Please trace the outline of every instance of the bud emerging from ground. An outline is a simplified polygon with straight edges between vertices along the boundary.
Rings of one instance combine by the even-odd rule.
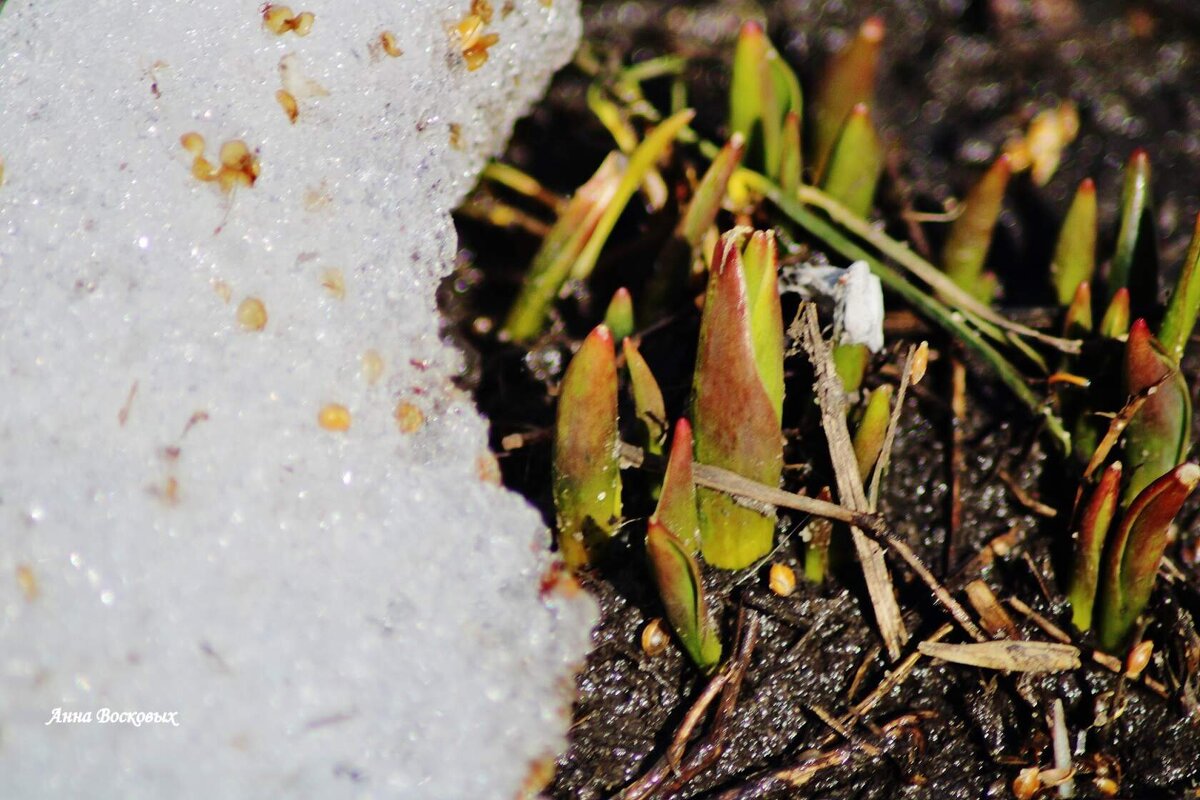
[[[1191,398],[1186,382],[1175,364],[1150,333],[1146,321],[1138,319],[1130,329],[1123,366],[1126,391],[1131,397],[1155,388],[1146,401],[1130,421],[1126,430],[1123,447],[1128,476],[1122,504],[1127,506],[1150,484],[1182,462],[1189,444],[1191,421]]]
[[[783,332],[776,273],[777,266],[773,235],[756,233],[747,247],[745,261],[738,247],[740,231],[723,235],[715,251],[703,313],[693,385],[692,416],[695,427],[695,455],[700,462],[724,468],[772,487],[778,485],[782,469]],[[725,494],[707,489],[698,490],[703,556],[712,565],[732,569],[745,567],[771,550],[775,522],[773,511],[749,508]]]
[[[993,232],[1001,211],[1005,192],[1011,172],[1008,156],[1001,155],[967,195],[961,215],[953,223],[942,252],[942,265],[945,272],[961,287],[983,302],[990,302],[995,296],[995,276],[984,273],[984,266],[991,243]]]
[[[621,480],[618,457],[617,396],[617,375],[612,334],[602,324],[591,332],[571,361],[561,386],[555,434],[553,470],[553,494],[556,506],[559,547],[568,566],[576,569],[590,564],[621,522]]]
[[[1080,285],[1092,280],[1095,267],[1095,255],[1097,232],[1097,202],[1094,182],[1089,177],[1080,184],[1062,226],[1051,265],[1051,273],[1059,304],[1066,305],[1072,302]]]
[[[646,541],[647,552],[667,618],[690,657],[705,672],[713,671],[720,659],[721,645],[715,626],[709,617],[698,565],[678,539],[655,517],[650,519]]]

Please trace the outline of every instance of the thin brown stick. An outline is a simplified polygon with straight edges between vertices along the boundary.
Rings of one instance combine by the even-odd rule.
[[[790,509],[875,531],[885,530],[886,526],[882,519],[876,515],[862,512],[831,502],[774,488],[746,478],[728,470],[710,465],[695,463],[693,467],[693,478],[696,485],[720,491],[761,505]],[[632,467],[660,467],[641,448],[622,442],[620,455],[623,462]]]
[[[979,643],[988,639],[974,622],[966,610],[936,578],[907,544],[889,533],[881,536],[888,546],[911,568],[933,593],[938,602],[942,604],[968,635]]]
[[[1071,637],[1060,628],[1016,597],[1010,597],[1006,600],[1012,608],[1026,617],[1050,636],[1061,642],[1072,643]],[[1094,650],[1089,654],[1092,661],[1110,672],[1121,674],[1125,673],[1124,665],[1121,660],[1101,651]],[[1166,686],[1160,682],[1143,674],[1136,680],[1162,698],[1168,698],[1170,694]]]
[[[912,381],[913,363],[918,347],[910,346],[905,360],[882,449],[874,467],[870,489],[868,509],[877,510],[882,483],[892,454],[896,432],[903,408],[907,391]]]
[[[759,623],[758,617],[743,607],[739,615],[737,632],[738,650],[711,681],[685,716],[684,721],[677,730],[668,749],[644,775],[617,795],[614,800],[643,800],[662,793],[670,794],[715,763],[724,751],[727,742],[731,718],[750,657],[757,642]],[[699,721],[718,697],[717,708],[704,738],[685,755],[687,745]]]
[[[961,357],[956,353],[951,356],[951,451],[950,456],[949,529],[945,557],[945,569],[947,573],[955,568],[962,543],[963,532],[962,519],[962,481],[965,470],[965,426],[967,415],[966,388],[966,369]]]
[[[813,366],[816,378],[816,391],[831,459],[834,468],[840,502],[857,511],[868,511],[869,507],[847,426],[843,386],[834,366],[829,346],[821,334],[815,306],[807,303],[802,305],[793,328],[799,327],[799,339]],[[851,532],[884,645],[893,661],[900,657],[902,645],[908,638],[882,549],[855,525],[851,525]]]

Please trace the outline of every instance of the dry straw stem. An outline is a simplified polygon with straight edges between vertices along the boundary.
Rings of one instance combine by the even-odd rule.
[[[786,491],[759,483],[718,467],[697,463],[692,466],[695,485],[723,492],[751,503],[789,509],[836,521],[881,533],[886,531],[886,524],[879,516],[866,512],[860,512],[835,503]],[[620,454],[624,466],[635,468],[651,468],[657,465],[641,448],[622,442]]]
[[[1066,645],[1071,643],[1071,637],[1057,626],[1016,597],[1010,597],[1006,601],[1014,610],[1023,615],[1051,637]],[[1089,658],[1098,665],[1111,672],[1119,675],[1125,673],[1125,666],[1121,659],[1098,650],[1092,650],[1089,654]],[[1166,685],[1143,674],[1136,680],[1162,698],[1170,697]]]
[[[859,471],[847,425],[843,387],[834,365],[828,344],[821,335],[816,308],[811,303],[801,307],[800,341],[813,366],[816,378],[816,391],[840,500],[853,510],[864,512],[870,509]],[[892,660],[900,658],[902,645],[908,638],[881,546],[867,537],[859,527],[851,525],[854,544],[860,560],[883,642]]]
[[[1060,672],[1078,669],[1081,665],[1079,649],[1073,645],[1049,642],[1013,641],[988,641],[966,644],[954,644],[921,642],[917,647],[923,655],[959,664],[1002,671],[1021,672]]]

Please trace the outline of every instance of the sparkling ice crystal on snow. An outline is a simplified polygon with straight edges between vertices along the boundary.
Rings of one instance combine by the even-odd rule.
[[[0,517],[0,798],[513,798],[535,766],[563,746],[573,668],[583,657],[594,610],[585,597],[539,593],[548,536],[532,508],[497,486],[482,419],[452,383],[462,357],[440,340],[434,294],[457,249],[449,212],[578,41],[578,10],[571,0],[496,2],[485,32],[499,35],[479,69],[468,70],[455,26],[470,10],[470,0],[306,0],[292,9],[315,14],[311,30],[267,31],[260,3],[243,0],[7,0],[0,18]],[[244,140],[261,170],[253,186],[219,182],[199,180],[180,138],[197,132],[215,173],[223,143]],[[178,724],[104,721],[104,711],[162,712]],[[295,99],[296,120],[289,120],[281,89]]]

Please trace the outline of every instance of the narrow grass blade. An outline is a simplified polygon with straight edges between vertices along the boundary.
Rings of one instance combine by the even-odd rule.
[[[629,156],[628,163],[618,185],[581,252],[571,268],[570,277],[575,280],[585,280],[594,268],[600,252],[629,201],[649,172],[672,144],[681,131],[686,128],[694,116],[694,111],[688,109],[670,117],[653,129]]]
[[[667,420],[663,396],[658,383],[645,360],[640,353],[637,342],[631,338],[626,338],[622,343],[626,366],[630,377],[630,381],[638,427],[635,437],[636,443],[651,454],[658,455],[662,454],[667,428]]]
[[[891,415],[891,401],[893,390],[891,384],[884,384],[871,392],[861,419],[854,433],[853,446],[860,473],[865,480],[870,473],[882,451]]]
[[[838,135],[851,111],[858,104],[874,105],[875,82],[880,49],[886,29],[881,18],[871,17],[862,24],[855,38],[832,59],[826,68],[815,97],[812,151],[816,182],[821,180]]]
[[[587,99],[589,108],[609,132],[621,152],[630,157],[638,145],[637,132],[620,106],[606,96],[603,86],[599,82],[595,82],[588,88]],[[640,186],[651,208],[655,210],[661,209],[666,203],[668,191],[665,181],[657,169],[652,166],[646,170]]]
[[[782,469],[782,439],[779,414],[758,368],[745,272],[736,234],[726,234],[717,245],[703,311],[694,379],[691,417],[695,427],[695,456],[703,463],[717,466],[772,487],[778,485]],[[751,509],[722,493],[703,488],[698,492],[703,554],[708,563],[727,569],[742,569],[770,551],[774,531],[774,515],[771,509]]]
[[[667,241],[659,255],[646,289],[644,303],[641,310],[644,322],[649,323],[663,310],[670,308],[683,297],[689,287],[692,263],[706,233],[712,228],[726,196],[731,177],[740,164],[745,152],[745,140],[742,134],[735,132],[713,159],[698,185],[671,238]]]
[[[781,419],[784,390],[783,364],[784,358],[784,341],[782,315],[778,285],[778,257],[774,233],[770,231],[755,231],[743,250],[743,261],[755,362],[761,382],[766,391],[777,417]]]
[[[700,550],[700,534],[696,492],[693,469],[693,440],[691,424],[682,417],[676,424],[661,491],[654,516],[672,532],[689,554],[695,555]]]
[[[1149,600],[1159,565],[1166,546],[1170,525],[1185,501],[1200,481],[1200,466],[1189,463],[1177,467],[1145,488],[1126,511],[1108,548],[1101,594],[1100,612],[1096,622],[1101,646],[1109,652],[1119,652]]]
[[[1082,338],[1093,330],[1092,299],[1089,281],[1083,281],[1076,286],[1075,293],[1069,304],[1065,315],[1063,328],[1065,336],[1069,338]]]
[[[1011,172],[1008,156],[1001,155],[966,196],[962,213],[952,225],[942,252],[942,266],[947,275],[958,285],[983,302],[991,302],[995,293],[995,282],[993,277],[985,275],[983,270],[995,226],[1001,211],[1005,192]]]
[[[1177,364],[1181,361],[1186,345],[1194,328],[1198,312],[1200,312],[1200,215],[1198,215],[1191,242],[1184,263],[1168,304],[1167,310],[1159,331],[1159,338],[1168,353]]]
[[[611,153],[594,174],[573,196],[543,242],[534,258],[529,272],[502,329],[502,335],[516,342],[528,342],[540,335],[544,329],[550,308],[570,273],[571,268],[614,197],[620,180],[623,158],[619,153]]]
[[[762,86],[767,52],[770,46],[761,22],[750,20],[742,25],[734,52],[730,92],[729,127],[731,135],[740,135],[759,158],[762,148],[763,90]]]
[[[1118,290],[1129,287],[1136,268],[1140,286],[1153,286],[1153,279],[1157,272],[1157,233],[1152,208],[1150,160],[1146,151],[1139,148],[1132,155],[1126,167],[1121,202],[1121,220],[1107,285],[1110,300]],[[1138,304],[1154,301],[1153,297],[1144,299],[1134,298]]]
[[[1116,511],[1122,473],[1122,465],[1116,461],[1103,474],[1099,482],[1093,490],[1087,505],[1076,524],[1074,553],[1068,597],[1072,610],[1073,623],[1078,630],[1085,631],[1091,629],[1104,545]]]
[[[784,121],[782,147],[779,170],[779,183],[784,192],[794,195],[801,183],[803,170],[800,117],[798,113],[792,111],[787,114]]]
[[[765,195],[785,216],[850,261],[865,260],[887,289],[901,296],[920,313],[944,329],[977,355],[1033,415],[1044,420],[1056,448],[1064,455],[1071,453],[1071,439],[1062,422],[1045,401],[1034,393],[1018,369],[974,327],[964,319],[965,307],[969,305],[973,320],[976,309],[981,310],[980,323],[992,323],[1001,318],[965,293],[955,297],[956,312],[910,282],[899,272],[849,238],[833,223],[804,207],[800,200],[787,196],[774,184],[757,173],[742,171],[748,184]],[[946,276],[893,240],[889,254],[910,258],[907,269],[919,264],[923,276],[930,270],[952,291],[958,289]],[[835,202],[830,207],[841,222],[856,219]],[[855,235],[874,235],[864,222],[864,227],[854,230]],[[815,190],[811,195],[825,203],[830,199]],[[801,187],[806,194],[811,187]],[[1020,328],[1012,322],[1009,327]]]
[[[635,328],[633,307],[631,294],[626,287],[620,287],[614,294],[605,312],[604,323],[611,331],[616,342],[620,342],[633,333]]]
[[[1139,395],[1152,387],[1156,387],[1126,428],[1123,450],[1128,477],[1122,505],[1128,505],[1150,484],[1182,462],[1189,444],[1192,414],[1190,393],[1186,382],[1175,363],[1151,334],[1145,321],[1139,318],[1131,327],[1126,345],[1124,364],[1125,391],[1131,396]]]
[[[646,537],[647,553],[667,618],[690,657],[705,672],[711,672],[720,661],[721,646],[715,627],[708,615],[706,601],[698,565],[676,537],[657,518],[651,518]]]
[[[1092,281],[1094,272],[1097,229],[1097,203],[1094,183],[1089,177],[1080,184],[1062,226],[1051,265],[1051,276],[1060,305],[1066,305],[1072,301],[1080,284]]]
[[[714,223],[723,201],[730,178],[741,162],[745,151],[745,140],[741,133],[735,133],[713,160],[701,180],[676,230],[676,235],[692,248],[699,246],[704,234]]]
[[[589,334],[569,365],[561,387],[555,431],[553,470],[553,494],[556,508],[559,546],[568,567],[577,569],[591,564],[619,524],[621,515],[621,480],[617,451],[619,440],[617,421],[617,374],[612,334],[601,324]]]
[[[879,179],[884,168],[884,150],[871,119],[868,107],[860,103],[852,110],[845,123],[830,157],[822,182],[822,188],[825,193],[837,200],[858,216],[866,217],[870,213]]]
[[[765,74],[762,81],[763,101],[763,111],[764,167],[768,174],[780,179],[782,159],[785,144],[786,122],[788,115],[793,113],[799,116],[802,112],[802,99],[799,81],[790,67],[769,42],[764,62]]]
[[[1131,315],[1130,302],[1130,294],[1128,288],[1121,288],[1113,295],[1100,323],[1099,332],[1102,336],[1113,339],[1119,339],[1127,335],[1129,331]]]

